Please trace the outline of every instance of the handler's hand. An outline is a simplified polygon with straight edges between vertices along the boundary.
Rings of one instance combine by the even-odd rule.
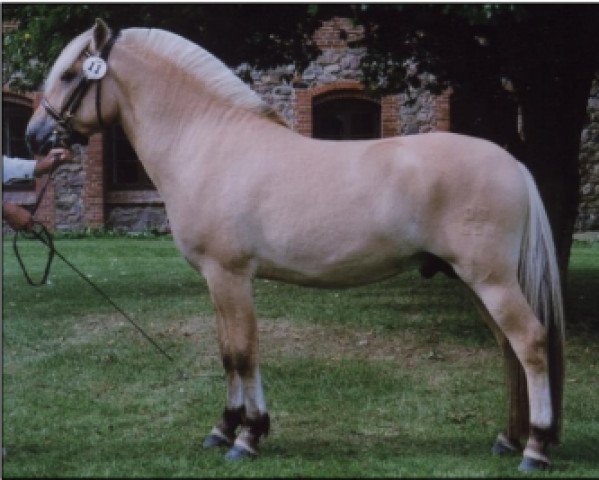
[[[33,219],[29,211],[15,204],[6,202],[2,206],[2,216],[13,229],[18,231],[23,230],[30,230],[33,226]]]
[[[40,176],[45,174],[51,171],[54,167],[66,162],[73,160],[73,154],[71,150],[63,148],[55,148],[50,151],[45,158],[37,162],[34,172],[34,176]]]

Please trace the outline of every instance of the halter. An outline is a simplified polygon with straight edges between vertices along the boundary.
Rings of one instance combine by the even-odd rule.
[[[83,53],[88,57],[85,62],[78,82],[74,90],[64,103],[58,112],[45,97],[41,101],[41,105],[46,111],[57,123],[66,134],[66,137],[83,137],[83,135],[73,129],[71,122],[82,101],[92,84],[96,83],[96,115],[101,129],[105,127],[101,112],[101,80],[104,76],[107,60],[114,44],[119,36],[119,32],[116,32],[106,43],[101,50],[99,58],[92,56],[87,50]],[[60,136],[58,131],[55,131],[56,137]],[[102,75],[97,76],[98,72]]]

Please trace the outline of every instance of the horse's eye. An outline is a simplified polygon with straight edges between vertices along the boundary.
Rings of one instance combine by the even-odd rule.
[[[61,77],[61,81],[65,82],[69,82],[73,80],[76,76],[77,75],[73,72],[69,71],[62,73]]]

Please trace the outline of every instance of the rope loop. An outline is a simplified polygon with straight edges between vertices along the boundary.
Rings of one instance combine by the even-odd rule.
[[[53,238],[51,234],[44,225],[36,221],[30,231],[16,231],[13,240],[13,249],[21,269],[29,285],[38,287],[46,284],[50,271],[55,252]],[[23,261],[18,245],[18,241],[21,237],[38,240],[45,244],[48,248],[48,255],[43,275],[39,281],[34,281],[28,271]]]

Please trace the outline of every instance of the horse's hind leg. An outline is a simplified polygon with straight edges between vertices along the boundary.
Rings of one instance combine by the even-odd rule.
[[[226,457],[233,460],[248,456],[256,456],[260,436],[268,434],[269,420],[262,389],[258,360],[258,333],[252,298],[251,277],[247,272],[232,272],[212,263],[203,266],[202,271],[206,278],[216,313],[218,325],[219,344],[223,363],[227,376],[227,403],[221,420],[204,441],[205,446],[233,444]],[[242,427],[236,437],[235,433],[238,427]]]
[[[554,422],[549,382],[546,341],[546,330],[533,313],[521,291],[516,278],[511,281],[499,282],[485,281],[472,285],[472,287],[501,331],[505,336],[518,359],[523,366],[526,377],[530,409],[530,432],[521,468],[526,470],[544,468],[549,464],[545,450],[551,438]]]
[[[526,378],[521,364],[514,352],[507,338],[502,332],[479,298],[473,294],[474,301],[480,314],[492,331],[501,350],[504,361],[507,390],[508,414],[506,429],[498,435],[492,449],[493,453],[499,455],[515,453],[520,453],[522,449],[520,439],[528,434],[529,425],[528,416],[528,394],[526,388]]]

